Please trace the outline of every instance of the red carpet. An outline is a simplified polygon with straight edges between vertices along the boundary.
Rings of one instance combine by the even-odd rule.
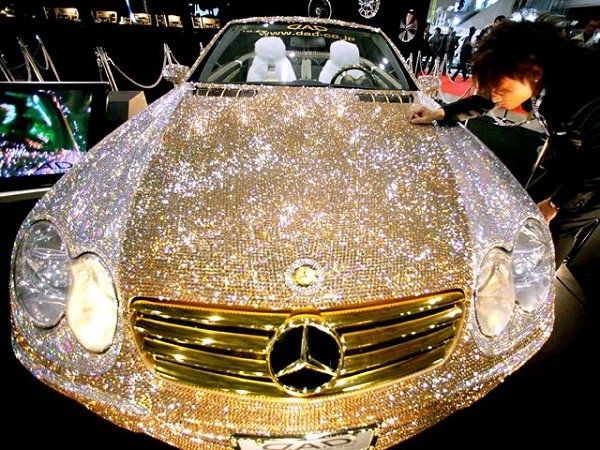
[[[454,82],[447,76],[445,75],[441,77],[441,90],[443,93],[458,97],[467,96],[473,93],[468,91],[472,86],[471,77],[464,81],[462,75],[457,76]],[[512,111],[521,114],[527,114],[521,107],[517,108]]]
[[[465,95],[470,95],[466,92],[472,87],[471,77],[464,81],[462,75],[458,75],[454,82],[447,76],[445,75],[441,77],[441,91],[444,93],[459,97]]]

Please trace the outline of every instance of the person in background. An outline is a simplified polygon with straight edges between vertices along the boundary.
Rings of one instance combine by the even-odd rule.
[[[431,57],[431,48],[429,44],[429,41],[431,37],[430,28],[431,24],[428,22],[425,26],[422,37],[422,41],[420,49],[421,60],[424,59],[424,63],[421,68],[420,61],[415,61],[415,73],[420,72],[424,72],[428,64]]]
[[[459,64],[457,69],[451,78],[454,82],[460,71],[461,73],[462,71],[463,81],[468,79],[469,70],[468,65],[470,61],[472,56],[473,48],[472,40],[474,35],[476,31],[476,27],[471,27],[468,36],[464,38],[464,40],[460,50],[459,59]]]
[[[444,40],[441,34],[441,27],[436,27],[433,35],[429,41],[429,45],[431,50],[432,58],[429,65],[428,69],[428,73],[431,73],[434,67],[437,58],[443,58],[444,50]]]
[[[600,26],[600,19],[591,19],[588,23],[583,32],[579,34],[572,37],[571,39],[575,42],[581,45],[586,45],[591,46],[593,41],[592,40],[593,36],[596,31]]]
[[[448,32],[445,38],[445,47],[444,45],[446,59],[446,63],[443,70],[444,75],[449,71],[450,66],[454,58],[456,50],[458,47],[458,38],[455,31],[454,31],[453,27],[449,27]]]
[[[495,18],[493,24],[489,25],[482,29],[481,33],[479,35],[480,39],[482,39],[486,36],[496,27],[500,25],[506,21],[506,16],[502,15],[500,15]]]
[[[557,30],[549,23],[505,23],[491,32],[473,56],[473,77],[478,94],[433,110],[421,105],[413,107],[408,114],[410,122],[416,124],[429,124],[435,120],[448,123],[481,115],[495,107],[513,109],[522,104],[527,105],[546,130],[548,147],[541,165],[535,173],[535,183],[527,189],[549,224],[554,242],[557,268],[572,248],[578,232],[600,219],[600,85],[597,78],[600,71],[600,55],[592,49],[578,46],[573,42],[560,37]],[[572,67],[586,67],[584,71],[573,71]]]

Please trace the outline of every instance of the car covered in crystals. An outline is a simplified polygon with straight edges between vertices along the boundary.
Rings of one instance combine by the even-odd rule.
[[[169,67],[175,88],[99,142],[35,207],[21,226],[14,246],[10,284],[13,350],[20,362],[40,380],[116,424],[183,448],[291,449],[336,447],[350,450],[393,446],[485,395],[539,350],[551,332],[554,314],[553,249],[547,225],[528,195],[495,156],[464,127],[409,125],[405,114],[413,104],[436,105],[418,86],[397,49],[379,29],[339,21],[301,18],[259,18],[233,21],[221,30],[183,78],[181,68]]]

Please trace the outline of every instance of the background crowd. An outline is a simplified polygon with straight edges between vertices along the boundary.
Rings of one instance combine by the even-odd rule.
[[[427,23],[423,31],[421,44],[414,56],[414,70],[416,74],[451,75],[451,79],[455,81],[458,75],[462,74],[463,81],[470,77],[471,58],[474,52],[479,46],[482,40],[493,29],[508,20],[503,14],[495,18],[494,22],[479,31],[474,27],[470,27],[467,34],[460,36],[453,27],[449,27],[444,34],[441,27],[437,27],[431,32],[431,24]],[[596,38],[600,30],[600,18],[591,18],[583,30],[573,29],[563,26],[558,27],[562,36],[582,46],[593,48],[600,51],[600,39]]]

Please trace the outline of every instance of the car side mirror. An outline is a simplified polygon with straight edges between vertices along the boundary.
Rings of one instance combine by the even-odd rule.
[[[436,93],[440,90],[441,86],[441,82],[439,76],[429,75],[425,75],[417,78],[417,83],[420,89],[427,95],[431,97],[435,96]]]
[[[189,67],[183,65],[177,64],[166,64],[162,71],[162,75],[164,79],[172,83],[177,86],[183,83],[186,79],[187,75],[189,71]]]

